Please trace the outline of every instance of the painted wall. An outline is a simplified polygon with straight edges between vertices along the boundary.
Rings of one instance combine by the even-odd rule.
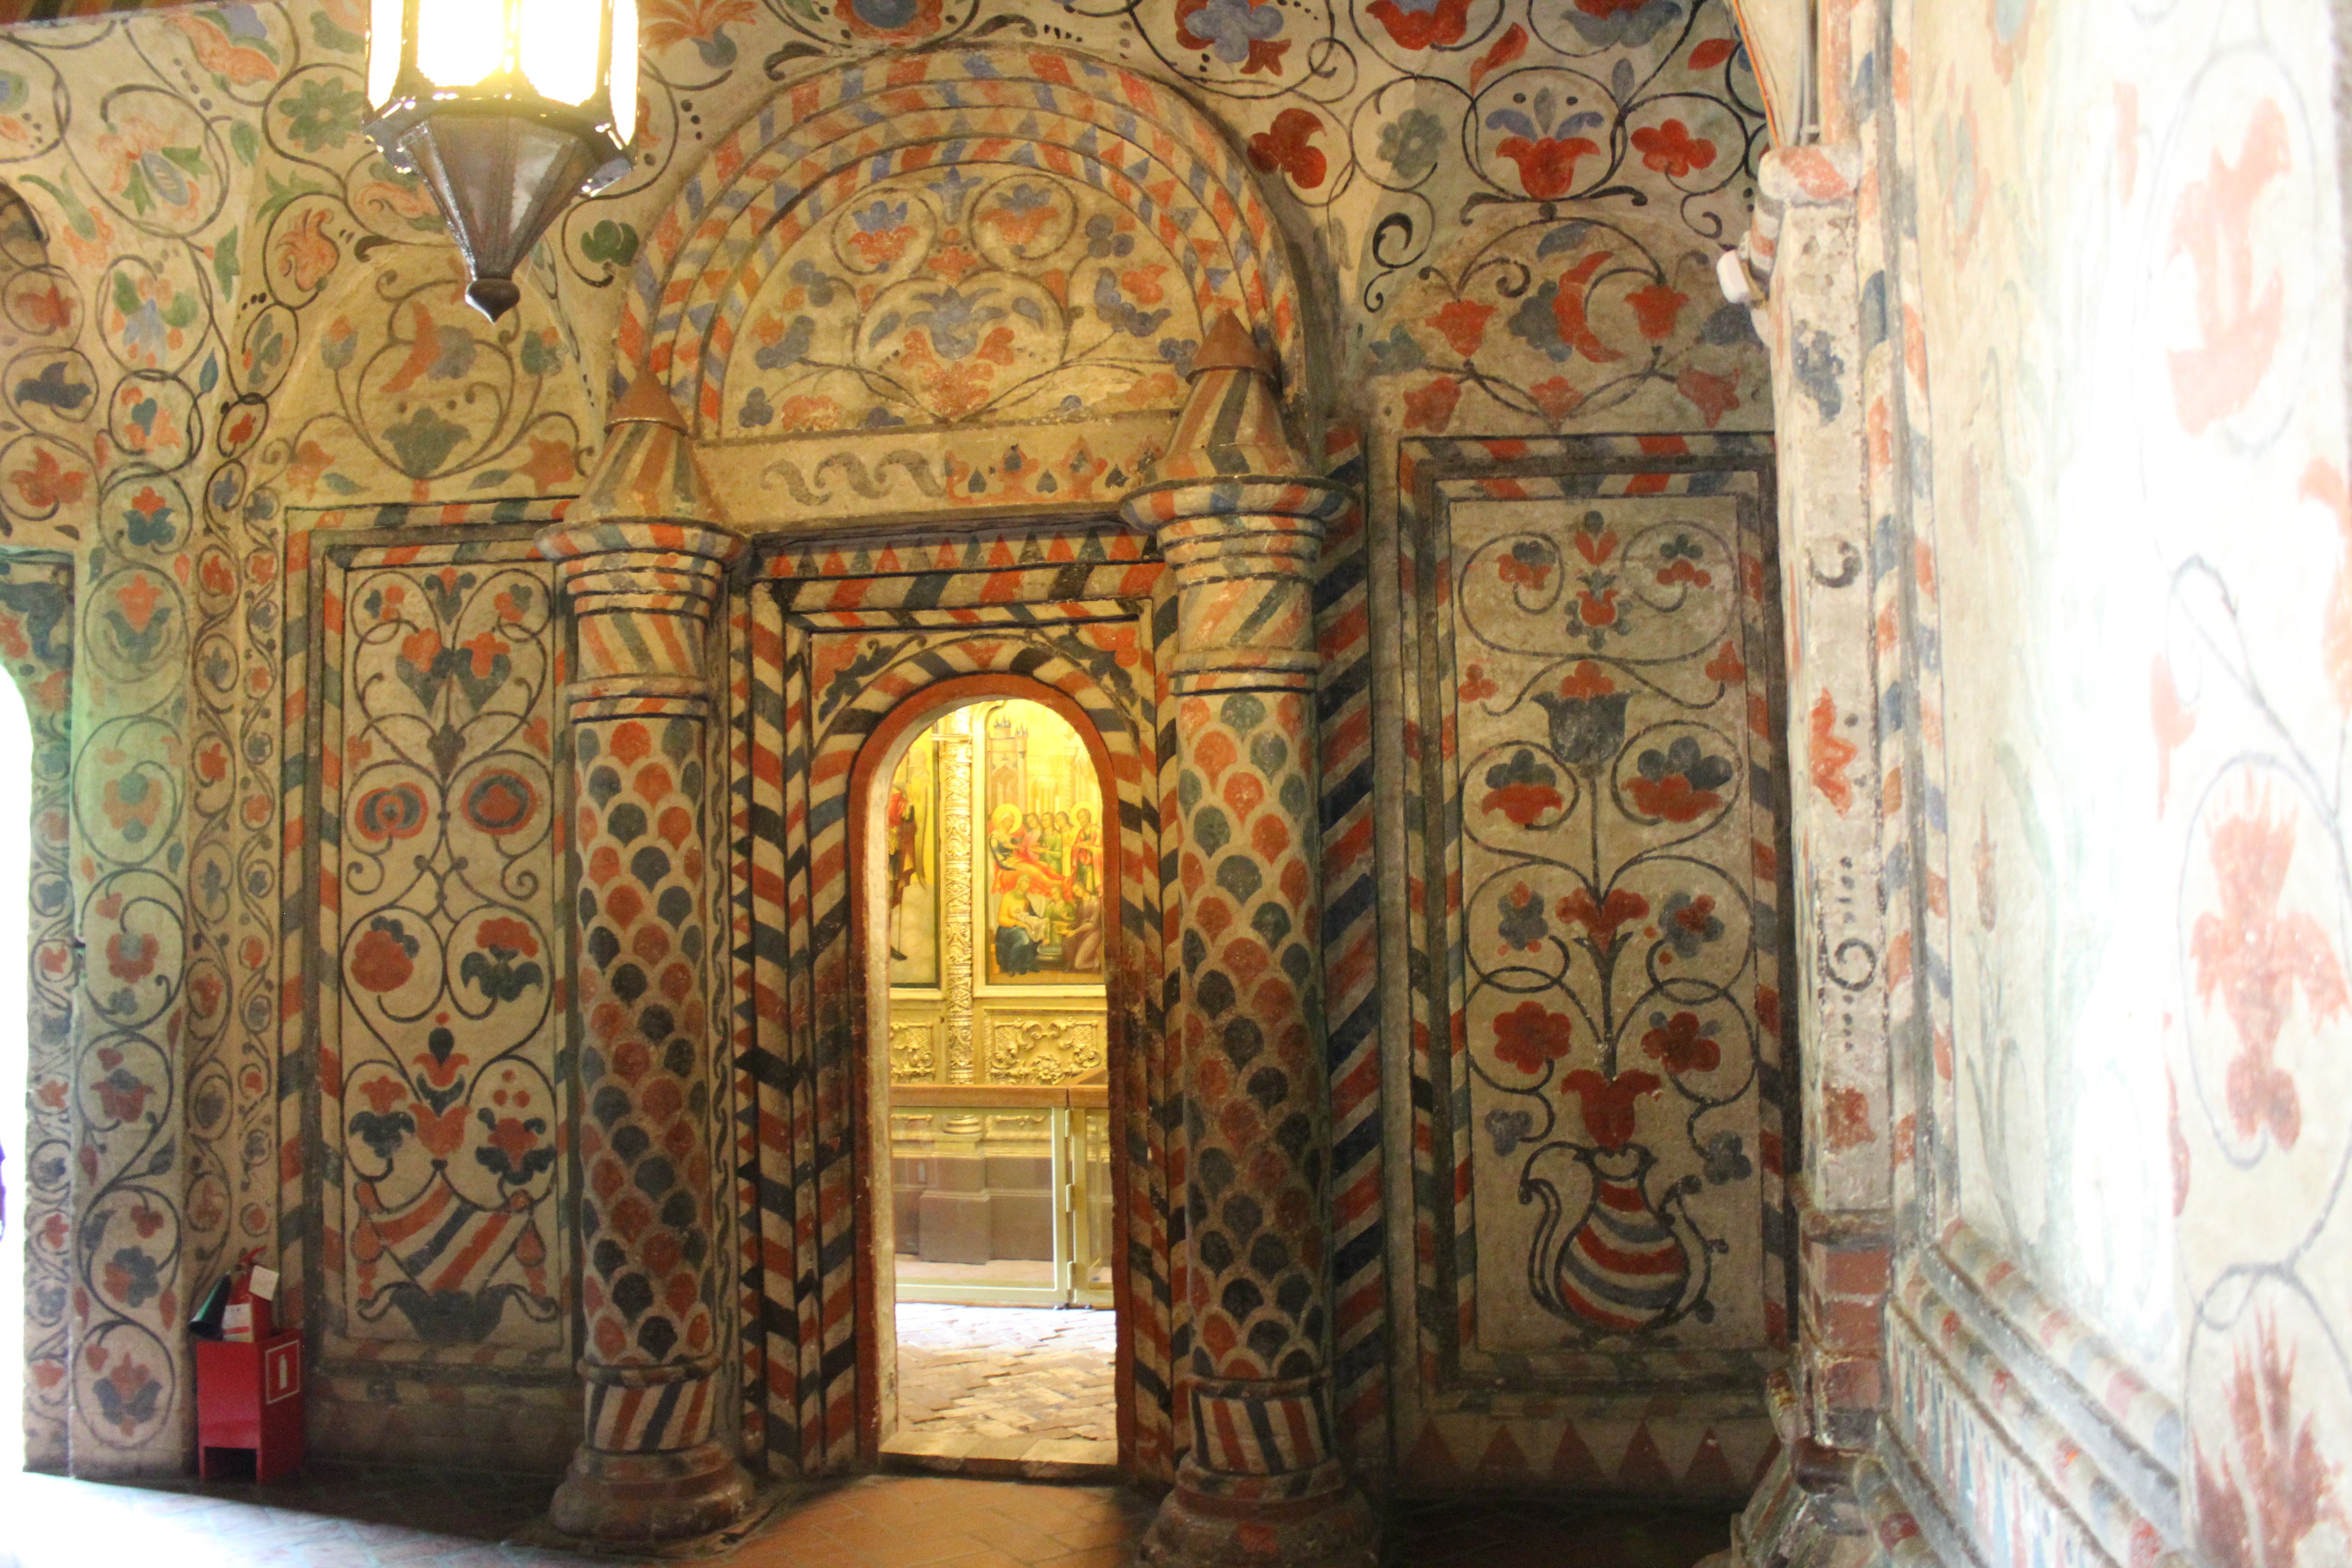
[[[2345,308],[2331,10],[2324,5],[1997,4],[1898,8],[1885,50],[1863,33],[1844,58],[1864,113],[1892,100],[1906,142],[1897,195],[1917,225],[1898,296],[1916,308],[1906,349],[1926,375],[1921,585],[1940,630],[1942,807],[1948,850],[1949,1012],[1916,1155],[1935,1165],[1928,1225],[1964,1285],[1915,1274],[1906,1309],[1950,1359],[1898,1349],[1896,1429],[1960,1527],[2000,1561],[2038,1532],[2050,1551],[2122,1550],[2141,1514],[2219,1563],[2340,1562],[2350,1548],[2337,1474],[2352,1445],[2352,1373],[2341,1309],[2352,1254],[2344,1211],[2347,899],[2341,760],[2347,732]],[[2062,1456],[2070,1426],[2120,1439],[2090,1450],[2131,1496],[2122,1506],[2071,1493]],[[1999,1316],[2045,1325],[2039,1349],[2013,1348],[1959,1300],[1980,1287]],[[2013,1373],[1969,1413],[1952,1389],[2002,1366]]]
[[[79,550],[75,890],[89,951],[75,1139],[76,1469],[173,1469],[189,1418],[174,1319],[234,1243],[276,1246],[302,1312],[328,1324],[344,1372],[320,1381],[322,1440],[352,1452],[436,1451],[471,1430],[481,1451],[541,1462],[569,1443],[562,1167],[524,1169],[560,1140],[488,1103],[499,1070],[560,1077],[565,1030],[552,879],[562,840],[532,841],[478,791],[485,768],[555,763],[533,716],[552,677],[547,634],[511,591],[528,527],[556,513],[596,454],[625,308],[698,185],[730,175],[739,123],[847,62],[976,39],[1066,47],[1184,90],[1264,190],[1304,303],[1275,330],[1313,450],[1327,421],[1356,425],[1370,463],[1372,546],[1327,587],[1336,647],[1381,634],[1376,679],[1329,704],[1359,752],[1374,731],[1388,777],[1405,765],[1399,499],[1404,440],[1465,440],[1465,473],[1517,459],[1474,438],[1761,431],[1770,421],[1761,348],[1713,289],[1711,256],[1744,222],[1765,114],[1720,0],[1467,0],[1306,6],[1180,0],[1002,14],[964,3],[647,0],[639,166],[534,254],[521,307],[494,326],[462,306],[457,258],[427,198],[357,134],[366,7],[356,0],[297,0],[96,18],[0,31],[0,169],[48,237],[58,302],[9,320],[37,335],[4,388],[22,430],[0,454],[0,500],[16,537]],[[1115,496],[1154,452],[1205,319],[1229,285],[1086,184],[1053,170],[973,186],[911,168],[792,239],[741,312],[732,363],[691,405],[721,487],[753,526],[858,503],[1034,504]],[[1727,1461],[1703,1423],[1653,1436],[1636,1414],[1563,1446],[1553,1411],[1503,1445],[1544,1452],[1497,1468],[1488,1416],[1463,1415],[1432,1484],[1517,1483],[1568,1456],[1607,1483],[1736,1491],[1769,1440],[1756,1424]],[[1752,1043],[1702,1093],[1738,1102],[1675,1173],[1733,1183],[1738,1241],[1710,1344],[1765,1345],[1765,1178]],[[1392,1121],[1390,1200],[1346,1222],[1358,1295],[1381,1300],[1386,1267],[1423,1280],[1405,1124]],[[1339,982],[1403,1100],[1411,1027],[1402,965]],[[1710,660],[1752,574],[1756,519],[1723,502],[1705,584]],[[444,857],[501,858],[503,885],[467,891],[370,879],[384,847],[433,841]],[[465,1215],[468,1246],[446,1261],[386,1247],[385,1219],[437,1201]],[[1745,667],[1688,677],[1724,701],[1729,766],[1771,768],[1741,731]],[[431,990],[466,1007],[446,1051],[386,1042]],[[1769,1034],[1748,958],[1723,971],[1738,995],[1697,1024]],[[1402,956],[1404,822],[1379,822],[1390,940]],[[411,1162],[428,1123],[475,1186],[442,1195]],[[482,1436],[471,1392],[521,1386],[538,1414]],[[1745,818],[1720,834],[1740,901],[1760,888]],[[1115,442],[1078,450],[1066,422],[1108,408]],[[355,534],[402,527],[426,554],[394,558]],[[1771,928],[1730,922],[1740,954],[1768,950]],[[1385,1342],[1363,1320],[1358,1362]]]

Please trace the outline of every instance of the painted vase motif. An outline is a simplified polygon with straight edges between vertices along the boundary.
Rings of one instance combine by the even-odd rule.
[[[1614,1149],[1570,1147],[1572,1157],[1591,1170],[1592,1186],[1584,1210],[1554,1247],[1549,1245],[1563,1209],[1558,1190],[1549,1180],[1529,1173],[1522,1192],[1543,1205],[1547,1213],[1531,1259],[1531,1283],[1538,1300],[1559,1316],[1606,1333],[1638,1333],[1663,1326],[1685,1315],[1693,1291],[1695,1270],[1690,1241],[1651,1200],[1644,1181],[1655,1156],[1639,1145]]]

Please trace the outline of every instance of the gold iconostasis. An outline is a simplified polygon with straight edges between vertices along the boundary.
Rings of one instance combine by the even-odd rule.
[[[883,838],[890,979],[891,1077],[895,1082],[1054,1084],[1102,1079],[1105,855],[1100,786],[1085,742],[1067,721],[1041,702],[1007,699],[951,710],[917,737],[898,766],[884,810]]]

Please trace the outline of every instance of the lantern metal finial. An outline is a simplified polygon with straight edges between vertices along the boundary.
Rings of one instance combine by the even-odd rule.
[[[555,218],[578,196],[593,195],[626,172],[635,120],[637,33],[636,1],[633,0],[373,0],[368,80],[372,117],[364,128],[395,169],[418,175],[431,190],[469,266],[468,301],[495,321],[520,300],[513,274]]]

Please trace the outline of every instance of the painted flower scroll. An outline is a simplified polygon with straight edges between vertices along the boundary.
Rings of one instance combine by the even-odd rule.
[[[1717,1317],[1715,1274],[1735,1232],[1754,1227],[1754,1105],[1760,1034],[1753,955],[1764,915],[1751,897],[1748,687],[1738,536],[1724,513],[1675,498],[1608,498],[1532,506],[1459,506],[1454,510],[1456,693],[1462,761],[1463,1012],[1473,1118],[1489,1197],[1509,1190],[1528,1213],[1524,1281],[1531,1300],[1575,1342],[1655,1333]]]
[[[342,752],[340,965],[344,1018],[341,1097],[350,1333],[435,1344],[562,1344],[560,1237],[552,1211],[562,1116],[552,1081],[559,957],[542,921],[559,847],[552,808],[549,587],[540,568],[454,565],[355,575],[347,600],[347,700]]]
[[[724,398],[730,435],[951,423],[981,418],[1081,417],[1096,411],[1175,407],[1202,331],[1200,298],[1183,262],[1127,209],[1081,181],[1014,166],[947,164],[881,183],[801,239],[774,269],[748,313],[744,345]]]

